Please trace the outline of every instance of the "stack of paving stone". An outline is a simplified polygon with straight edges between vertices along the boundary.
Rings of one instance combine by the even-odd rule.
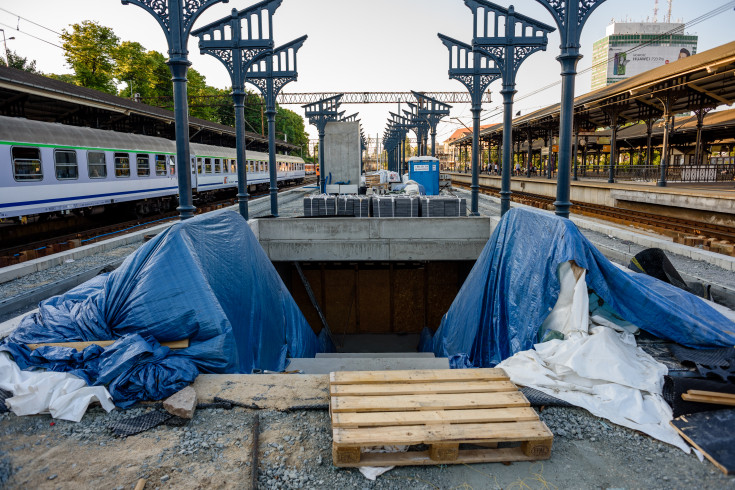
[[[370,198],[366,196],[356,195],[341,195],[336,197],[337,215],[340,216],[369,217]]]
[[[467,212],[466,199],[453,196],[423,196],[421,199],[421,217],[461,217],[466,216]]]
[[[385,218],[390,217],[419,217],[419,198],[415,196],[387,195],[389,196],[373,196],[371,200],[372,210],[372,216]]]
[[[334,216],[337,214],[336,197],[331,195],[322,194],[322,195],[304,197],[304,217],[323,216]]]

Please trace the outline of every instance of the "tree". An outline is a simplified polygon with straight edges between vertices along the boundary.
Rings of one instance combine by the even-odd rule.
[[[114,55],[119,45],[119,39],[110,28],[103,26],[96,22],[86,20],[79,24],[72,24],[71,31],[63,28],[61,37],[67,63],[74,71],[76,84],[81,86],[95,89],[116,95],[117,91],[114,83],[115,69]]]
[[[120,95],[132,98],[135,93],[139,93],[143,97],[148,97],[152,95],[153,87],[151,83],[155,61],[152,57],[140,43],[125,41],[121,43],[112,51],[111,56],[114,63],[113,74],[118,83],[126,83],[126,89],[120,91]]]
[[[276,130],[277,134],[282,133],[284,137],[289,143],[299,146],[306,146],[308,151],[308,136],[305,131],[304,120],[300,115],[292,111],[281,107],[277,107],[276,124]]]
[[[5,59],[0,58],[0,66],[6,66],[26,71],[32,73],[39,73],[36,68],[36,61],[34,60],[29,62],[27,57],[23,57],[14,51],[7,50],[6,54],[8,62],[6,63]]]

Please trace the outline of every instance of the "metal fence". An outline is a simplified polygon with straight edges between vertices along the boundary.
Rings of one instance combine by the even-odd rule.
[[[735,180],[735,164],[708,164],[704,165],[670,166],[666,169],[666,181],[671,182],[699,183],[704,182],[726,182]],[[614,174],[616,181],[639,181],[648,182],[660,180],[660,166],[646,166],[642,165],[622,166],[618,165],[615,169]],[[609,166],[589,166],[578,168],[578,176],[584,178],[609,178]]]
[[[712,182],[730,182],[735,180],[735,164],[706,164],[702,165],[672,166],[667,168],[666,176],[667,182],[697,183]],[[618,165],[615,170],[615,181],[622,181],[656,182],[660,177],[660,166],[630,165]],[[589,165],[578,167],[578,178],[583,179],[609,179],[609,165]],[[471,173],[469,165],[457,164],[456,169],[448,168],[442,171],[455,171],[461,173]],[[540,170],[536,167],[532,167],[531,177],[544,177],[548,175],[546,169]],[[499,175],[493,170],[482,169],[480,175]],[[556,178],[557,174],[555,169],[550,177]],[[524,167],[519,176],[526,176]],[[514,171],[512,175],[518,175]]]

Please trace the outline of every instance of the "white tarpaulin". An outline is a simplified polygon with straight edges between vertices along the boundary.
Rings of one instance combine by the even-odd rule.
[[[104,386],[88,386],[85,381],[78,377],[68,373],[45,371],[22,371],[6,352],[0,352],[0,388],[12,392],[14,396],[5,400],[8,407],[18,416],[26,415],[50,413],[54,418],[79,422],[92,402],[96,401],[100,402],[103,408],[108,412],[115,408],[110,394]]]
[[[583,408],[597,416],[605,418],[619,425],[643,432],[653,437],[689,452],[690,448],[669,424],[672,417],[672,410],[662,397],[663,378],[668,369],[637,346],[634,336],[627,331],[630,324],[618,329],[606,316],[603,327],[595,323],[596,315],[589,317],[589,300],[583,271],[568,262],[559,267],[561,287],[559,298],[544,327],[564,334],[564,340],[555,339],[535,345],[533,350],[521,351],[496,366],[504,369],[514,383],[533,388]]]

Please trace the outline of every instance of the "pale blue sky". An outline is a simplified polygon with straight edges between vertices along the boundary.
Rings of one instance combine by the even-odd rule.
[[[462,91],[465,87],[447,77],[448,53],[437,37],[439,32],[469,43],[472,35],[472,14],[462,0],[284,0],[274,19],[274,38],[279,45],[307,33],[309,38],[299,54],[299,80],[286,86],[284,91],[297,92],[338,91]],[[72,23],[90,18],[112,28],[121,39],[141,42],[146,48],[166,52],[166,46],[161,29],[148,13],[133,5],[123,6],[119,0],[0,0],[0,7],[58,32]],[[526,113],[559,100],[560,86],[556,85],[533,96],[529,93],[560,80],[557,60],[559,40],[558,33],[551,33],[548,51],[531,56],[519,70],[515,109]],[[20,19],[20,34],[12,29],[18,26],[18,18],[0,9],[0,28],[15,39],[8,42],[8,48],[36,60],[40,71],[57,73],[68,72],[59,48],[30,37],[27,33],[59,45],[58,35]],[[592,42],[604,36],[605,28],[612,20],[644,21],[652,15],[654,0],[608,0],[595,10],[584,29],[581,42],[583,58],[578,67],[580,72],[591,65]],[[699,52],[734,40],[735,11],[729,10],[721,15],[687,28],[687,32],[699,36]],[[371,136],[382,135],[389,111],[396,111],[396,105],[344,105],[348,114],[359,111],[365,132]],[[195,39],[191,37],[189,46],[192,65],[207,77],[208,83],[220,87],[230,86],[229,78],[223,66],[211,57],[199,55]],[[687,22],[728,2],[724,0],[674,0],[671,20]],[[240,9],[252,5],[254,1],[231,0],[228,4],[216,5],[204,13],[197,26],[226,16],[232,8]],[[518,0],[513,3],[516,11],[553,25],[553,18],[534,0]],[[490,116],[484,123],[501,122],[499,81],[490,86],[494,103],[484,105],[483,118]],[[451,113],[470,125],[470,111],[467,105],[455,105]],[[577,94],[590,91],[590,72],[577,76]],[[439,140],[443,140],[459,126],[455,121],[447,121],[439,126]],[[659,0],[659,22],[668,8],[667,0]],[[286,106],[302,114],[299,106]],[[508,6],[511,2],[497,1],[499,5]],[[315,136],[314,127],[309,127],[310,135]]]

